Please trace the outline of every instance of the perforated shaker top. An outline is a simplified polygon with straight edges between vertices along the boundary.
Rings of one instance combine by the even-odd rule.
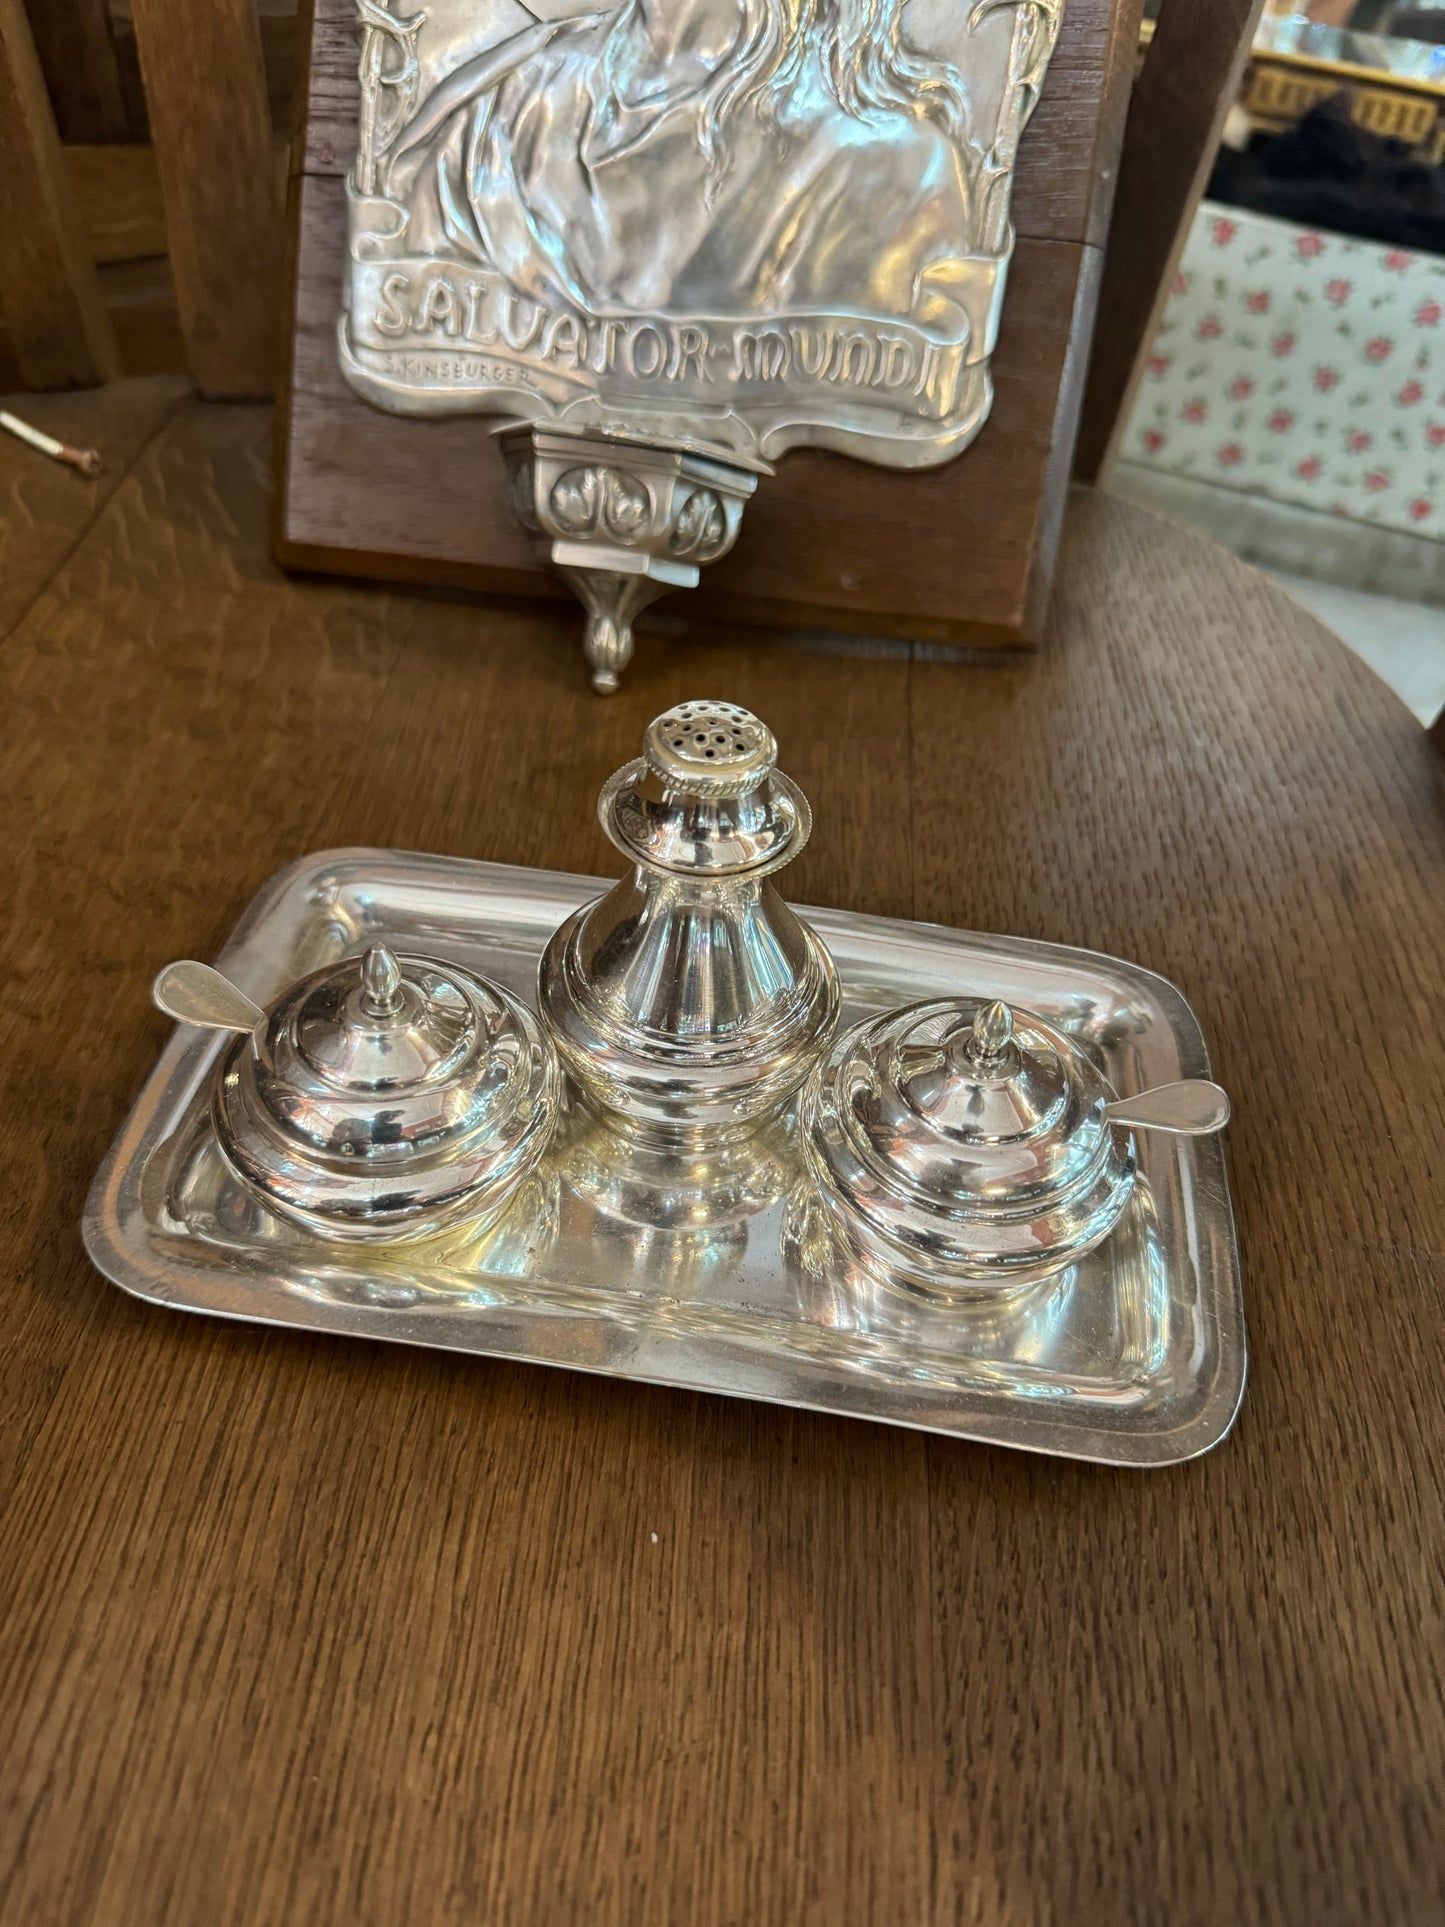
[[[649,767],[668,789],[694,797],[721,799],[743,795],[764,781],[775,768],[778,747],[771,731],[749,711],[732,703],[696,698],[674,706],[650,724],[644,737],[644,757]]]
[[[805,796],[776,766],[777,745],[771,730],[748,710],[729,702],[693,698],[676,704],[647,726],[642,756],[614,774],[599,796],[599,819],[617,848],[643,866],[673,875],[715,880],[768,874],[798,854],[811,832],[812,818]]]

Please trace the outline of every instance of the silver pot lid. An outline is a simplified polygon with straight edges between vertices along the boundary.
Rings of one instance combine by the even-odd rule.
[[[510,994],[455,964],[395,953],[380,944],[302,979],[279,999],[252,1033],[239,1037],[222,1063],[213,1110],[222,1147],[238,1171],[284,1211],[344,1236],[418,1235],[465,1212],[477,1215],[500,1201],[536,1162],[556,1121],[561,1079],[554,1052],[533,1016]]]
[[[946,1298],[958,1281],[1023,1283],[1055,1271],[1097,1244],[1113,1227],[1127,1202],[1135,1170],[1131,1137],[1105,1114],[1114,1094],[1100,1073],[1066,1036],[1041,1018],[998,1001],[944,1000],[916,1004],[863,1023],[844,1035],[817,1069],[804,1100],[803,1127],[808,1162],[825,1201],[851,1242],[913,1286]]]
[[[644,736],[644,754],[617,772],[601,791],[597,812],[605,832],[624,856],[652,870],[701,878],[756,877],[771,873],[800,854],[812,830],[811,809],[799,788],[776,768],[777,745],[770,729],[746,709],[722,701],[695,699],[678,704],[651,722]]]

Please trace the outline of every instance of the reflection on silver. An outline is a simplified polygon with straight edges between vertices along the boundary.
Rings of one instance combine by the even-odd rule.
[[[345,379],[372,402],[406,414],[473,410],[590,438],[574,466],[611,473],[616,491],[641,480],[626,444],[688,451],[732,466],[731,480],[713,489],[728,527],[757,473],[790,448],[810,443],[901,468],[948,459],[976,435],[991,403],[990,363],[1013,239],[1007,211],[1019,141],[1056,39],[1063,0],[620,0],[543,20],[511,0],[435,0],[425,12],[389,13],[379,0],[361,0],[359,153],[348,178],[349,245],[339,352]],[[661,571],[610,568],[604,616],[626,637],[632,611],[620,605],[618,575],[667,585]],[[623,542],[635,562],[662,560],[653,541]],[[683,531],[654,500],[649,527]],[[555,543],[541,495],[531,510]]]
[[[947,1295],[919,1290],[897,1273],[888,1271],[864,1255],[824,1198],[803,1156],[804,1176],[790,1191],[782,1225],[782,1249],[789,1267],[805,1285],[801,1295],[812,1315],[861,1334],[888,1339],[924,1335],[937,1328],[938,1306],[947,1305],[961,1346],[978,1353],[1006,1347],[1014,1351],[1066,1314],[1067,1302],[1077,1284],[1077,1266],[1064,1266],[1032,1280],[1010,1281],[1007,1287]]]
[[[561,1122],[545,1157],[489,1226],[461,1225],[415,1243],[350,1246],[274,1214],[234,1175],[216,1146],[207,1100],[226,1041],[198,1030],[176,1030],[93,1188],[84,1226],[88,1250],[106,1275],[153,1302],[227,1316],[623,1375],[1122,1464],[1167,1464],[1208,1449],[1228,1430],[1243,1386],[1244,1331],[1225,1166],[1218,1139],[1140,1134],[1134,1192],[1113,1234],[1094,1250],[1004,1303],[938,1306],[896,1288],[835,1247],[789,1112],[762,1131],[696,1150],[616,1138],[580,1108]],[[447,859],[358,850],[309,859],[271,883],[246,915],[218,963],[262,1007],[296,978],[379,944],[473,970],[521,1002],[535,996],[539,957],[557,926],[597,897],[598,881]],[[1038,1013],[1121,1093],[1208,1075],[1199,1029],[1176,991],[1138,967],[1079,951],[810,908],[806,917],[836,962],[850,1025],[905,1003],[967,993]]]
[[[465,970],[375,943],[365,953],[304,976],[263,1014],[220,973],[200,965],[171,966],[157,979],[156,1000],[186,1023],[239,1031],[215,1074],[211,1109],[221,1153],[246,1186],[271,1209],[332,1238],[372,1242],[424,1237],[465,1217],[481,1227],[497,1214],[546,1149],[561,1099],[560,1066],[531,1013],[508,993]]]
[[[603,788],[598,812],[609,837],[631,862],[631,874],[560,927],[544,950],[539,977],[540,1006],[565,1068],[590,1104],[622,1126],[657,1139],[697,1144],[735,1135],[783,1107],[805,1077],[836,1024],[840,993],[825,947],[781,899],[768,879],[801,850],[811,830],[811,812],[799,789],[775,767],[776,743],[762,722],[736,705],[696,699],[679,705],[648,726],[643,756],[616,773]]]
[[[696,1293],[702,1280],[730,1271],[746,1251],[752,1221],[772,1206],[790,1182],[795,1166],[789,1135],[776,1119],[738,1139],[704,1147],[660,1144],[612,1130],[583,1111],[569,1121],[547,1162],[557,1181],[560,1234],[575,1251],[592,1251],[598,1288],[657,1294]]]

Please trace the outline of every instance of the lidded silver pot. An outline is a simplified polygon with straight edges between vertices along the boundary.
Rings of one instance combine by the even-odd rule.
[[[802,1143],[811,1177],[843,1246],[875,1273],[920,1297],[943,1303],[993,1300],[1054,1274],[1095,1248],[1114,1230],[1132,1195],[1136,1171],[1133,1129],[1154,1129],[1193,1136],[1220,1130],[1229,1118],[1229,1098],[1217,1084],[1185,1079],[1122,1100],[1075,1042],[1041,1017],[997,1000],[943,999],[913,1004],[864,1021],[839,1038],[808,1083],[799,1112]]]
[[[587,1102],[614,1125],[661,1141],[694,1144],[738,1134],[783,1107],[802,1083],[837,1026],[839,994],[833,963],[821,941],[778,895],[770,879],[802,850],[813,827],[808,801],[776,765],[776,741],[760,719],[734,704],[696,699],[669,709],[646,729],[642,756],[618,771],[600,792],[598,811],[603,830],[631,865],[627,877],[562,923],[547,945],[539,970],[540,1008],[566,1070]]]
[[[335,1240],[369,1242],[418,1239],[460,1220],[495,1217],[542,1157],[559,1115],[563,1083],[554,1050],[534,1016],[506,990],[453,963],[393,951],[380,943],[298,980],[264,1012],[218,971],[193,961],[171,964],[156,979],[155,1002],[180,1021],[239,1033],[219,1063],[212,1093],[212,1121],[225,1161],[248,1188],[281,1215]]]

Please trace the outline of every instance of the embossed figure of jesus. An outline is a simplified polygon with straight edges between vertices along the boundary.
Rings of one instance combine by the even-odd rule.
[[[970,192],[962,156],[967,99],[952,68],[911,54],[901,35],[898,0],[818,0],[805,32],[796,0],[625,0],[617,9],[529,27],[448,77],[424,103],[392,152],[391,194],[407,208],[409,248],[497,269],[518,290],[548,305],[565,303],[595,315],[656,311],[734,315],[851,311],[915,321],[953,336],[963,319],[956,296],[960,263],[970,250]]]
[[[543,20],[520,0],[432,0],[434,14],[392,15],[381,0],[362,0],[360,151],[349,182],[350,250],[339,350],[347,380],[377,405],[411,413],[491,412],[533,424],[531,450],[505,436],[515,507],[589,604],[588,650],[599,687],[612,687],[630,648],[630,614],[732,545],[742,504],[776,456],[805,443],[904,468],[948,460],[976,434],[992,399],[988,373],[1012,239],[1006,211],[1017,144],[1054,43],[1062,0],[750,0],[632,0]],[[674,458],[622,461],[622,445]]]

